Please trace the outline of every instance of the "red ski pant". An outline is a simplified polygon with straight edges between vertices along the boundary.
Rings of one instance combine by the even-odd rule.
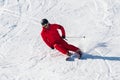
[[[63,53],[63,54],[67,54],[70,50],[71,51],[75,52],[80,49],[72,45],[67,43],[66,41],[62,40],[58,42],[59,43],[54,44],[54,48]]]

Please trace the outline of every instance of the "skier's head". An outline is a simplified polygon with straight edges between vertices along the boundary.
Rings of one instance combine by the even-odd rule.
[[[42,19],[41,22],[42,27],[43,26],[49,23],[50,22],[46,19]]]
[[[49,29],[49,21],[46,19],[42,19],[41,22],[41,24],[44,28]]]

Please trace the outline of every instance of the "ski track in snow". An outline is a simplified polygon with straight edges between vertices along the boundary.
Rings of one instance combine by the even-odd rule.
[[[113,1],[115,0],[105,0],[107,1],[101,0],[76,0],[79,2],[77,2],[73,0],[69,1],[70,0],[16,0],[12,1],[8,0],[0,0],[0,56],[0,80],[56,80],[110,80],[119,80],[120,70],[120,69],[115,70],[112,64],[116,64],[114,66],[119,66],[119,59],[115,61],[107,60],[106,60],[104,56],[111,55],[118,55],[119,58],[119,54],[112,54],[113,52],[109,49],[114,49],[115,44],[117,44],[113,42],[117,42],[117,38],[119,39],[120,34],[119,33],[120,19],[116,17],[120,17],[119,12],[120,14],[120,2],[119,0]],[[40,19],[44,18],[47,18],[51,21],[49,22],[54,22],[59,23],[65,26],[66,32],[68,36],[69,41],[67,42],[73,42],[71,43],[75,44],[84,50],[87,49],[86,53],[91,55],[86,55],[84,56],[82,60],[75,59],[74,61],[66,62],[65,59],[66,56],[59,54],[60,53],[54,50],[52,52],[43,42],[40,37],[39,32],[41,30]],[[94,54],[99,56],[103,58],[101,59],[93,59],[96,58]],[[78,37],[84,33],[85,37],[86,38],[84,38]],[[74,38],[77,42],[71,40],[73,39],[70,38]],[[88,56],[88,59],[84,60],[84,57],[87,58]],[[77,44],[80,40],[81,44]],[[108,46],[108,50],[104,47]],[[102,48],[104,48],[102,53],[101,47]],[[118,42],[118,48],[120,44]],[[73,37],[75,36],[79,36],[77,37]],[[77,28],[79,29],[74,29]],[[75,31],[70,31],[73,30]],[[107,51],[106,53],[104,52]]]

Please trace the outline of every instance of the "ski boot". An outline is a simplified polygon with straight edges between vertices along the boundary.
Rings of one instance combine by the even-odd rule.
[[[68,52],[67,54],[68,58],[67,56],[66,61],[69,61],[71,59],[71,55],[74,55],[72,53]]]
[[[79,60],[82,56],[82,52],[79,50],[76,51],[76,53],[78,54],[78,58]]]

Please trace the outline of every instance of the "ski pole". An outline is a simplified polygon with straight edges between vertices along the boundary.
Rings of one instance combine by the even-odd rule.
[[[65,38],[87,38],[84,36],[68,36]]]

